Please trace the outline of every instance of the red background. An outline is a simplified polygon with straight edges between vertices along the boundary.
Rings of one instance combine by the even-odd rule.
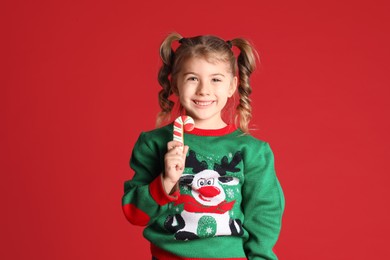
[[[2,1],[0,8],[1,43],[1,126],[1,172],[0,259],[149,259],[148,244],[142,237],[142,229],[128,224],[121,211],[122,183],[133,175],[127,165],[133,144],[141,131],[153,129],[158,108],[157,101],[158,84],[156,78],[160,63],[158,53],[159,44],[169,32],[176,31],[185,36],[215,34],[227,39],[239,36],[250,38],[259,51],[262,63],[252,78],[254,115],[252,124],[258,128],[252,135],[270,142],[275,154],[277,172],[285,192],[286,206],[281,236],[275,249],[281,259],[390,259],[389,188],[389,111],[390,9],[387,1],[238,1],[230,3],[223,1],[154,1],[81,1]]]

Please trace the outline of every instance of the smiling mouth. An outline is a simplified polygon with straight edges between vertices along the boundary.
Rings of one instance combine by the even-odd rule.
[[[209,202],[212,200],[208,199],[200,194],[199,193],[199,198],[204,201]]]
[[[210,105],[214,103],[214,101],[200,101],[194,100],[194,103],[199,106],[206,106]]]

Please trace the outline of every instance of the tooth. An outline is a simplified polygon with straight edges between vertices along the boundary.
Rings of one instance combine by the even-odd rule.
[[[206,106],[206,105],[210,105],[213,101],[195,101],[196,104]]]

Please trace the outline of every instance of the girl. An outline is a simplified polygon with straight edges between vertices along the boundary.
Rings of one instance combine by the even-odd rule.
[[[246,40],[239,38],[227,41],[214,36],[199,36],[191,38],[185,38],[173,32],[163,42],[160,48],[160,53],[163,64],[159,72],[158,78],[162,89],[159,94],[159,101],[161,109],[157,122],[159,126],[169,121],[175,104],[170,98],[173,94],[177,96],[180,104],[180,112],[192,117],[195,123],[195,129],[184,135],[185,145],[177,141],[172,141],[173,128],[172,124],[141,134],[134,147],[130,164],[135,173],[132,180],[125,182],[125,192],[122,203],[125,216],[132,224],[146,226],[144,233],[145,238],[150,241],[153,259],[163,260],[186,259],[277,259],[273,251],[273,247],[279,236],[284,205],[284,196],[274,170],[273,154],[268,144],[249,135],[248,126],[251,116],[250,96],[251,90],[249,78],[255,67],[255,51]],[[239,101],[234,114],[238,129],[225,114],[234,101],[236,91],[238,93]],[[240,52],[236,59],[232,49],[234,45]],[[179,41],[179,46],[174,52],[172,46],[175,41]]]

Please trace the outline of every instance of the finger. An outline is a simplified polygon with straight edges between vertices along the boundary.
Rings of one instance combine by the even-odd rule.
[[[166,168],[170,170],[172,169],[176,169],[182,167],[183,163],[182,160],[178,159],[174,160],[172,160],[166,164]]]
[[[180,156],[180,158],[182,154],[182,150],[183,148],[181,147],[175,147],[167,151],[166,156],[172,157],[173,156]]]
[[[184,169],[183,164],[181,161],[180,163],[176,164],[176,170],[178,171],[182,171]]]
[[[180,155],[176,155],[176,153],[174,156],[168,157],[166,158],[165,163],[167,165],[174,165],[178,163],[183,163],[185,159]]]
[[[181,155],[176,155],[178,156],[171,161],[174,161],[175,165],[178,166],[180,167],[178,168],[182,168],[184,164],[184,160]]]
[[[167,153],[164,158],[165,163],[169,163],[173,161],[177,161],[178,160],[183,161],[184,159],[181,153],[181,151],[179,155],[176,151],[171,151]]]
[[[185,161],[185,159],[189,149],[189,146],[185,145],[183,150],[183,154],[182,154]]]
[[[184,167],[184,164],[182,160],[175,160],[177,161],[172,161],[168,164],[166,166],[166,172],[168,175],[173,174],[175,174],[176,171],[182,171]]]
[[[181,156],[183,152],[183,146],[179,147],[177,147],[175,148],[176,152],[176,154]]]
[[[168,151],[174,149],[176,147],[181,147],[184,145],[180,142],[176,141],[171,141],[167,143],[167,149]]]

